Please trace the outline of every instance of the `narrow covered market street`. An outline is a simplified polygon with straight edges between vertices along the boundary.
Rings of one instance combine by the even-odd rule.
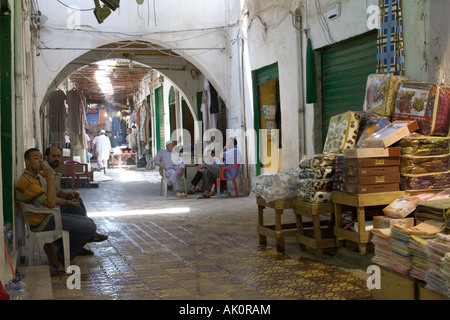
[[[194,0],[76,0],[0,0],[0,128],[0,300],[29,300],[40,304],[25,311],[44,312],[44,304],[94,303],[86,309],[91,319],[96,310],[101,317],[126,301],[138,301],[149,315],[161,315],[170,319],[254,315],[278,318],[283,314],[299,316],[314,311],[322,315],[356,314],[344,304],[355,301],[365,314],[382,311],[371,304],[381,301],[448,301],[450,297],[450,53],[450,0]],[[404,316],[418,308],[395,307]],[[82,308],[66,308],[70,312],[80,313]],[[339,299],[338,306],[323,307]],[[224,306],[236,306],[228,314]],[[137,309],[127,308],[131,316]]]
[[[327,254],[321,260],[317,260],[311,251],[301,252],[295,238],[286,239],[286,254],[277,253],[274,240],[268,239],[268,247],[259,246],[257,230],[257,209],[255,197],[228,197],[199,200],[192,194],[186,199],[172,198],[170,190],[167,199],[159,195],[160,179],[159,172],[152,170],[129,170],[111,169],[105,174],[114,180],[100,183],[99,188],[80,188],[81,196],[91,217],[95,220],[100,232],[109,236],[107,241],[99,243],[90,243],[89,248],[95,252],[94,256],[79,256],[74,259],[75,265],[81,268],[81,290],[67,288],[68,274],[51,272],[52,299],[90,300],[292,300],[366,300],[372,297],[366,286],[367,274],[357,264],[359,254],[348,249],[340,249],[348,255],[342,260]],[[40,240],[40,255],[35,251],[35,264],[49,266]],[[295,218],[291,212],[286,212],[286,219]],[[346,268],[341,266],[347,260]]]

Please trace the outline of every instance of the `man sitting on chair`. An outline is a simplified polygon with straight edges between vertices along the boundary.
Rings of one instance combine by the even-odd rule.
[[[183,192],[179,192],[179,186],[178,181],[183,175],[185,170],[185,166],[184,161],[178,164],[174,163],[172,156],[173,156],[173,150],[176,144],[174,141],[167,141],[166,144],[166,149],[159,152],[154,159],[154,164],[160,167],[160,171],[162,175],[162,170],[165,170],[165,174],[168,181],[168,186],[173,186],[173,192],[176,197],[183,197],[187,195]]]
[[[64,205],[59,208],[62,213],[78,214],[76,215],[87,216],[87,211],[84,204],[79,192],[66,192],[62,189],[57,187],[55,182],[55,188],[57,197],[62,199],[69,200],[68,206]],[[55,177],[55,170],[60,166],[61,153],[60,149],[54,147],[50,147],[45,150],[44,157],[44,163],[47,167],[51,168]],[[89,242],[99,242],[107,240],[108,236],[96,232],[94,236]],[[38,175],[40,180],[41,185],[45,192],[46,188],[46,180],[44,176]],[[89,249],[83,248],[79,255],[93,255],[94,253]],[[75,199],[77,201],[71,201]]]
[[[31,202],[36,206],[44,206],[48,208],[53,208],[56,206],[69,206],[69,203],[74,203],[77,199],[65,200],[57,197],[53,177],[53,170],[44,164],[42,154],[37,148],[31,148],[26,151],[24,156],[26,167],[22,175],[18,180],[17,185],[16,200],[23,202]],[[81,251],[84,246],[94,235],[96,231],[96,226],[93,220],[88,217],[65,213],[61,213],[62,228],[70,233],[70,261]],[[43,214],[27,214],[27,220],[30,226],[35,232],[42,231],[53,230],[55,226],[54,216],[49,214],[41,213]],[[59,270],[64,260],[64,255],[62,251],[62,240],[61,238],[51,243],[44,244],[44,250],[52,266]],[[38,174],[41,174],[46,179],[46,191],[41,186]]]
[[[237,146],[237,140],[234,138],[227,138],[226,145],[220,155],[220,158],[224,160],[222,165],[216,164],[218,163],[206,164],[205,167],[204,174],[202,179],[204,192],[198,199],[206,199],[211,197],[210,189],[220,175],[220,171],[222,167],[229,167],[241,163],[242,156],[240,151]],[[227,178],[231,178],[235,176],[238,168],[234,168],[232,169],[225,170],[225,174]]]

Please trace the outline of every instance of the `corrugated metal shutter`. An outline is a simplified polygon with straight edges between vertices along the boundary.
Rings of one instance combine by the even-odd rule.
[[[349,111],[359,111],[363,110],[363,106],[368,75],[376,72],[377,54],[377,32],[371,32],[370,34],[340,43],[327,48],[322,51],[322,114],[323,140],[325,141],[331,117]]]
[[[165,148],[165,144],[164,137],[165,139],[164,120],[164,112],[163,93],[163,89],[164,88],[160,87],[156,89],[155,90],[155,100],[156,122],[157,128],[156,127],[157,142],[157,151],[164,150]]]

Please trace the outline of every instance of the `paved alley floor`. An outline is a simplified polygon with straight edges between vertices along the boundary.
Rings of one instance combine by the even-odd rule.
[[[87,245],[95,252],[94,256],[77,256],[73,263],[81,268],[81,289],[68,290],[67,285],[68,274],[50,273],[54,299],[92,300],[182,300],[366,300],[372,297],[366,286],[367,274],[357,266],[343,267],[335,263],[335,258],[331,256],[317,261],[312,254],[301,252],[295,238],[286,240],[286,251],[283,255],[275,250],[275,241],[268,238],[268,246],[260,246],[256,230],[257,222],[257,209],[255,197],[229,197],[198,200],[196,195],[191,195],[186,199],[174,199],[170,190],[166,199],[160,195],[160,179],[158,171],[112,169],[105,174],[112,180],[100,183],[99,188],[80,189],[80,193],[88,211],[88,215],[94,219],[100,232],[109,236],[107,241]],[[294,222],[294,213],[286,212],[283,217]],[[47,264],[45,253],[41,252],[42,263]],[[271,214],[267,214],[269,223]]]

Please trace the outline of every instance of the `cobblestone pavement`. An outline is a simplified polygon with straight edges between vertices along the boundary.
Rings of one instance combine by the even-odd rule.
[[[81,269],[81,290],[71,290],[67,288],[67,274],[52,273],[51,279],[54,299],[94,300],[140,300],[144,299],[159,300],[370,300],[371,295],[366,286],[367,275],[361,269],[344,267],[334,264],[331,256],[319,260],[307,252],[302,254],[295,238],[287,239],[285,254],[275,251],[275,241],[268,238],[268,246],[260,246],[257,231],[257,209],[255,197],[227,197],[198,200],[196,195],[191,195],[186,199],[174,199],[170,190],[167,198],[161,197],[158,171],[110,169],[105,175],[113,180],[100,183],[99,188],[80,189],[81,196],[91,217],[95,220],[100,232],[109,235],[107,242],[91,243],[87,246],[95,252],[95,256],[77,256],[73,262]],[[295,218],[293,213],[288,212],[282,217],[294,222]],[[47,264],[45,255],[41,251],[41,264]]]

